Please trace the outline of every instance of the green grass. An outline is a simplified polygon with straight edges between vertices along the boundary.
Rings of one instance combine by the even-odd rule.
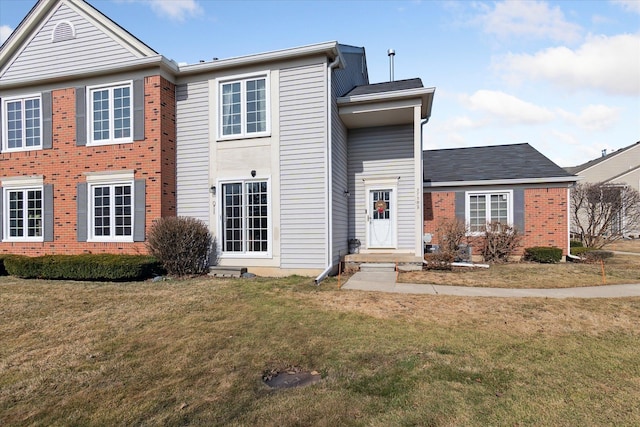
[[[640,298],[610,300],[466,299],[456,297],[395,295],[339,291],[333,278],[316,289],[307,278],[239,280],[201,279],[155,283],[76,283],[0,279],[0,425],[217,425],[304,426],[597,425],[640,425],[640,331]],[[292,365],[321,372],[324,380],[307,388],[271,390],[260,381],[264,371]]]

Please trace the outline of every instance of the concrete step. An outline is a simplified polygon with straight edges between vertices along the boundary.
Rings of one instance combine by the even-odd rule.
[[[360,272],[394,272],[396,267],[395,263],[361,263],[360,266]]]
[[[215,266],[210,268],[209,276],[218,277],[240,277],[247,272],[247,268],[243,267],[227,267]]]

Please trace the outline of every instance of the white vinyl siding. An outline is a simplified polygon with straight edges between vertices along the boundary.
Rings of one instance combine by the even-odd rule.
[[[210,196],[209,185],[209,93],[207,80],[202,82],[183,84],[176,87],[177,121],[177,154],[176,174],[177,186],[177,216],[186,216],[196,218],[208,225],[210,221],[209,216]]]
[[[29,79],[48,78],[59,75],[68,75],[78,72],[94,70],[103,67],[110,67],[132,61],[143,55],[134,53],[117,42],[105,32],[96,27],[90,22],[65,4],[61,4],[35,36],[26,46],[14,62],[10,64],[2,76],[3,81],[8,82],[16,80]],[[53,31],[57,24],[64,21],[71,23],[76,31],[76,37],[71,39],[59,42],[52,42]]]
[[[415,190],[415,168],[413,156],[414,146],[412,125],[356,129],[349,131],[348,149],[349,159],[349,179],[355,187],[351,193],[349,233],[349,238],[357,238],[362,242],[366,242],[366,229],[367,225],[366,216],[368,195],[365,190],[367,180],[382,179],[390,179],[397,180],[396,216],[397,220],[397,249],[414,251],[415,245],[415,202],[414,198]]]
[[[281,196],[280,200],[281,218],[281,268],[324,268],[326,260],[327,212],[326,187],[326,140],[327,136],[326,75],[326,64],[320,64],[282,69],[280,75],[280,174]]]

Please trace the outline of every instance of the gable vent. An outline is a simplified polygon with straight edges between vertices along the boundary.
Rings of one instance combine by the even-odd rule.
[[[76,37],[74,25],[67,21],[62,21],[57,24],[54,28],[52,34],[52,43],[73,39]]]

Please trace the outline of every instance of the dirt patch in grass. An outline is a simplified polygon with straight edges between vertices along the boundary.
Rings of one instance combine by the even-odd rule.
[[[598,286],[606,284],[640,283],[640,256],[630,255],[616,255],[604,262],[604,275],[602,265],[598,263],[593,264],[571,263],[546,264],[528,263],[521,262],[496,265],[491,265],[489,269],[458,267],[450,271],[426,271],[404,272],[399,274],[398,281],[404,283],[416,283],[478,287],[517,288],[561,288],[591,286]]]

